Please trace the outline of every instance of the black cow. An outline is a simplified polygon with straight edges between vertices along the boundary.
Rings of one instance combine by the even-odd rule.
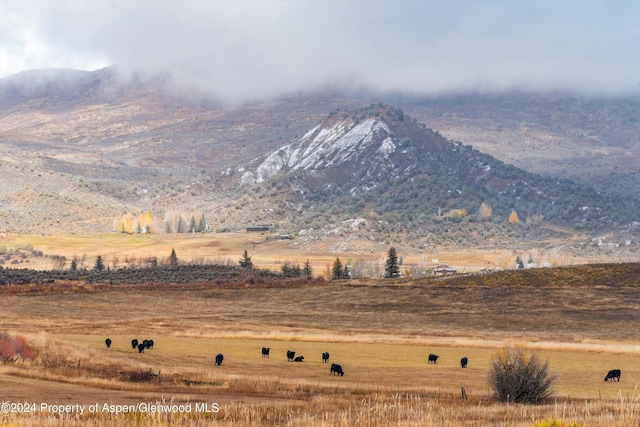
[[[223,354],[217,354],[215,357],[215,364],[216,366],[220,366],[223,360]]]
[[[287,353],[287,358],[289,362],[293,361],[295,356],[295,351],[288,350]]]
[[[329,352],[323,352],[322,355],[322,361],[323,363],[327,363],[328,361],[330,356]]]
[[[333,375],[334,373],[337,375],[343,376],[344,374],[343,370],[341,366],[341,365],[336,364],[332,364],[330,370],[330,375]]]
[[[146,348],[153,348],[154,344],[154,341],[152,340],[143,340],[143,344],[145,347]]]
[[[294,358],[294,362],[303,362],[304,360],[304,356],[298,356]]]
[[[139,343],[137,339],[134,339],[131,341],[132,349],[136,349],[137,348]]]
[[[610,370],[607,374],[605,378],[604,377],[605,382],[609,380],[610,379],[613,381],[620,381],[621,371],[620,369],[613,369],[615,370]]]
[[[143,353],[145,349],[145,345],[143,343],[139,343],[137,346],[137,348],[139,352],[139,353]]]
[[[110,347],[112,343],[112,340],[110,338],[106,338],[108,339],[105,339],[105,343],[107,348],[111,348]]]
[[[429,354],[428,357],[428,363],[431,363],[436,364],[437,360],[439,356],[434,354]]]
[[[262,350],[262,357],[265,358],[269,358],[270,350],[270,348],[263,347]]]
[[[467,367],[468,359],[466,356],[464,357],[462,357],[460,363],[462,368],[466,368]]]

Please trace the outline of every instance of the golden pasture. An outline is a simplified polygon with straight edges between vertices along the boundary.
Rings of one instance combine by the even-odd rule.
[[[363,245],[352,242],[350,250],[335,250],[330,248],[337,245],[335,239],[329,236],[321,242],[305,243],[300,239],[280,240],[276,233],[233,232],[229,233],[185,234],[134,234],[110,233],[95,235],[66,235],[6,234],[0,235],[0,247],[7,249],[29,247],[44,252],[44,257],[29,259],[29,264],[19,264],[18,268],[51,269],[56,265],[51,256],[65,256],[67,268],[73,258],[84,258],[86,267],[91,269],[97,256],[101,255],[106,265],[121,267],[143,263],[146,258],[155,257],[160,261],[167,261],[173,248],[180,261],[186,263],[224,263],[236,265],[246,249],[257,267],[275,270],[280,270],[282,264],[287,261],[303,265],[308,259],[316,276],[329,277],[332,264],[338,256],[343,263],[347,261],[374,264],[383,269],[385,257],[391,244],[380,242]],[[473,248],[441,248],[437,250],[406,253],[400,250],[398,254],[408,264],[426,267],[436,264],[449,264],[463,271],[477,271],[483,268],[512,268],[518,255],[531,254],[540,262],[543,258],[556,265],[568,265],[598,262],[620,261],[603,254],[598,258],[551,252],[526,246],[522,248],[501,249]],[[559,240],[555,245],[559,246],[567,243]]]
[[[30,425],[65,423],[83,425],[206,425],[213,420],[225,425],[493,425],[497,426],[566,425],[639,425],[640,346],[637,328],[640,304],[635,287],[557,285],[541,287],[455,286],[442,282],[316,282],[286,287],[278,284],[220,286],[205,284],[146,286],[80,286],[73,288],[44,288],[29,293],[13,288],[3,290],[0,323],[7,332],[24,336],[39,354],[33,362],[5,363],[0,369],[2,401],[135,404],[139,402],[216,402],[220,407],[217,413],[93,414],[58,417],[42,412],[31,418],[23,414],[6,414],[3,422]],[[539,352],[557,378],[552,399],[544,405],[529,406],[493,402],[487,382],[488,363],[497,350],[507,345],[528,347]],[[323,351],[330,351],[330,362],[342,364],[346,376],[329,376],[329,366],[320,360]],[[160,374],[155,382],[123,381],[123,372]],[[131,338],[155,340],[155,346],[141,354],[131,348]],[[622,368],[621,383],[604,382],[604,375],[611,368]],[[302,363],[287,362],[285,352],[290,349],[306,358]],[[426,363],[429,352],[440,355],[437,365]],[[213,366],[216,353],[224,354],[223,366]],[[271,347],[271,358],[262,359],[260,348]],[[458,365],[461,356],[470,358],[466,370]],[[469,400],[461,401],[461,385],[465,388]],[[103,342],[108,336],[114,343],[108,350]]]

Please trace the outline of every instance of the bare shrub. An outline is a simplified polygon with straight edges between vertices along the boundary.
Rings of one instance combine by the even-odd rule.
[[[52,255],[50,258],[51,266],[52,270],[55,270],[60,271],[64,269],[66,264],[66,257],[61,255]]]
[[[27,344],[26,340],[21,336],[10,336],[5,333],[0,333],[0,358],[4,363],[20,358],[29,360],[33,360],[35,357],[35,350]]]
[[[135,382],[151,382],[156,383],[158,382],[159,374],[155,374],[151,370],[147,371],[130,372],[122,371],[118,371],[121,377],[124,381]]]
[[[548,368],[548,361],[542,363],[536,352],[527,352],[523,349],[515,348],[507,348],[500,351],[491,362],[488,377],[489,384],[496,399],[505,402],[511,402],[533,404],[537,404],[551,395],[551,387],[556,377],[550,374]]]

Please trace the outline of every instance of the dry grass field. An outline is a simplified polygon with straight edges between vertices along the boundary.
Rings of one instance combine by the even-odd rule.
[[[29,247],[42,252],[44,257],[29,258],[28,262],[17,265],[4,264],[11,267],[49,270],[58,264],[52,256],[65,256],[67,268],[73,258],[84,258],[86,267],[91,269],[97,256],[101,256],[107,265],[120,267],[139,264],[149,257],[157,257],[159,261],[168,260],[171,250],[175,250],[180,261],[187,263],[227,263],[236,265],[244,250],[248,251],[257,267],[279,271],[283,262],[291,262],[303,265],[308,259],[313,268],[315,276],[329,277],[332,264],[338,256],[343,261],[366,263],[382,268],[388,250],[391,245],[383,242],[365,243],[351,240],[348,250],[335,251],[336,241],[343,237],[328,237],[320,241],[302,243],[301,239],[279,240],[277,234],[234,232],[235,233],[189,234],[132,234],[112,233],[93,235],[70,235],[0,234],[0,249],[8,250]],[[575,265],[599,262],[638,262],[638,256],[622,258],[614,254],[600,253],[596,256],[564,253],[555,249],[545,250],[523,245],[523,247],[504,250],[481,248],[444,248],[426,253],[398,253],[408,265],[426,266],[433,265],[435,260],[440,264],[448,264],[462,271],[477,271],[483,268],[513,268],[517,256],[526,257],[532,256],[536,262],[548,262],[556,266]],[[557,240],[546,244],[561,247],[570,242]]]
[[[317,282],[305,284],[218,285],[208,284],[149,286],[6,286],[1,291],[0,331],[25,338],[36,351],[35,359],[8,361],[0,366],[1,401],[15,404],[6,408],[29,413],[1,413],[0,425],[187,425],[386,426],[486,425],[491,426],[635,426],[640,424],[640,342],[637,327],[640,317],[640,299],[637,286],[627,283],[637,269],[628,271],[620,286],[596,280],[593,286],[561,279],[561,271],[553,274],[558,282],[540,284],[486,285],[453,281],[373,281]],[[523,346],[539,352],[557,378],[551,399],[541,405],[503,404],[492,400],[486,377],[492,355],[505,346]],[[331,376],[320,355],[330,351],[330,362],[342,364],[345,376]],[[131,338],[155,340],[154,348],[139,353],[131,348]],[[621,368],[621,382],[603,382],[607,370]],[[65,409],[84,408],[85,413],[54,414],[61,407],[45,405],[75,405]],[[287,349],[305,357],[302,363],[287,362]],[[437,365],[426,363],[429,352],[440,355]],[[224,353],[223,365],[214,367],[214,355]],[[271,347],[270,358],[261,358],[261,347]],[[470,366],[461,370],[459,359],[467,355]],[[105,346],[107,336],[114,341],[110,349]],[[462,385],[469,399],[460,399]]]

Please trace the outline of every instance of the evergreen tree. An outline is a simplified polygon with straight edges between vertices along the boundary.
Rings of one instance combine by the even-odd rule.
[[[398,259],[395,247],[391,247],[388,252],[387,258],[385,264],[385,273],[384,278],[396,278],[400,276],[400,272],[399,268]]]
[[[77,262],[75,258],[73,259],[72,260],[70,266],[69,271],[73,273],[77,272]]]
[[[251,258],[248,254],[247,250],[245,250],[242,257],[239,261],[240,268],[241,267],[247,269],[253,269],[253,264],[251,260]]]
[[[308,258],[304,265],[303,270],[303,275],[308,278],[311,278],[312,276],[312,268],[310,264],[309,260]]]
[[[332,270],[332,279],[335,280],[339,280],[345,278],[345,270],[341,261],[339,258],[336,258],[333,265]]]
[[[193,232],[192,233],[197,231],[197,223],[195,217],[196,216],[192,216],[190,223],[189,232]]]
[[[101,255],[98,255],[95,262],[93,270],[99,272],[104,270],[105,268],[105,266],[102,258]]]
[[[205,217],[203,212],[200,218],[197,230],[199,232],[204,232],[206,229],[206,222]]]
[[[181,217],[180,217],[177,224],[177,233],[185,233],[189,230],[186,230],[186,224],[183,218]]]
[[[178,264],[178,259],[176,253],[174,249],[172,249],[169,259],[169,262],[171,266],[177,266]]]
[[[294,264],[288,261],[287,261],[282,265],[281,270],[284,276],[289,277],[298,277],[302,275],[302,270],[299,265],[298,263]]]

